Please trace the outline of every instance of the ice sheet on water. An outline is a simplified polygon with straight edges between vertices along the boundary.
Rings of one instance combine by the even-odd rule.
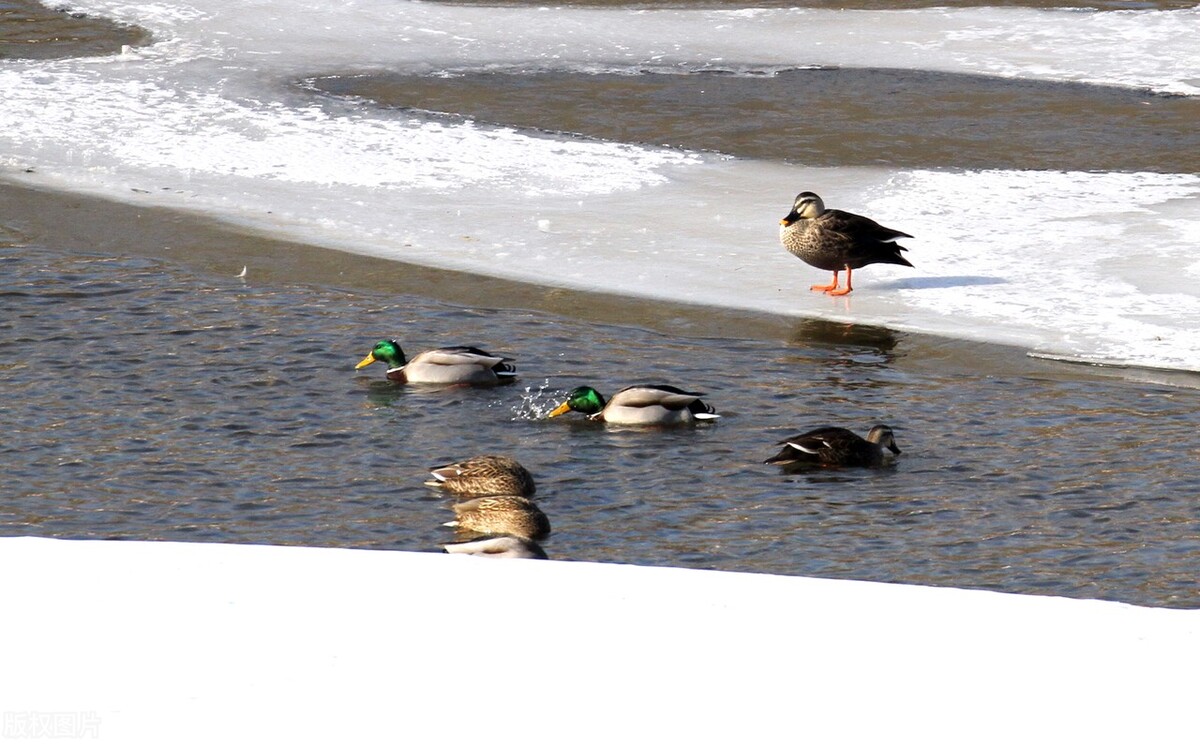
[[[626,69],[632,65],[802,66],[825,65],[922,69],[1133,86],[1189,95],[1200,94],[1195,73],[1200,54],[1194,43],[1200,9],[1103,12],[1017,8],[930,8],[915,10],[840,11],[811,8],[731,10],[513,7],[502,8],[381,0],[342,4],[294,0],[249,4],[223,0],[137,4],[121,0],[68,0],[57,5],[143,25],[155,33],[164,54],[179,60],[218,58],[258,69],[305,72],[351,65],[402,67],[413,70],[522,64],[533,69]]]
[[[157,44],[116,58],[4,63],[0,68],[0,132],[5,170],[46,184],[192,210],[324,245],[397,259],[545,282],[716,305],[837,318],[1024,345],[1034,348],[1200,370],[1193,251],[1200,228],[1200,179],[1193,175],[808,169],[604,142],[574,140],[354,107],[318,107],[287,85],[302,75],[381,68],[431,73],[484,68],[601,70],[692,69],[762,70],[811,65],[866,65],[1107,83],[1195,95],[1200,10],[1091,12],[998,8],[841,12],[807,9],[733,11],[467,7],[375,0],[351,4],[201,0],[136,5],[112,0],[72,0],[70,7],[148,26]],[[841,301],[808,294],[806,287],[823,277],[780,250],[775,234],[777,222],[800,189],[818,190],[829,205],[862,212],[916,236],[909,244],[915,269],[873,266],[856,277],[857,293]]]

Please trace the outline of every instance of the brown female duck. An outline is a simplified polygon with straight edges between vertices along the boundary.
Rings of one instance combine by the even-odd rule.
[[[453,495],[461,497],[473,497],[499,495],[516,495],[526,497],[532,496],[536,491],[534,480],[529,471],[513,458],[499,455],[482,455],[433,468],[430,472],[433,478],[425,483],[430,486],[441,488]]]
[[[532,540],[542,540],[550,535],[551,527],[548,519],[535,502],[527,498],[513,495],[482,497],[452,504],[456,516],[455,520],[445,523],[445,525],[476,533],[512,535]]]

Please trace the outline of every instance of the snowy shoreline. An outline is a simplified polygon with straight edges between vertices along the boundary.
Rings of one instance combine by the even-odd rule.
[[[1200,611],[1143,608],[1119,603],[850,581],[558,561],[496,561],[447,555],[328,548],[3,538],[0,554],[14,581],[7,628],[15,639],[0,687],[9,735],[29,734],[40,713],[57,712],[101,742],[202,742],[236,733],[237,739],[305,742],[337,740],[526,740],[533,732],[558,732],[582,741],[622,738],[777,741],[790,732],[823,742],[888,741],[908,732],[925,742],[1174,741],[1189,736],[1194,687],[1178,677],[1200,663]]]

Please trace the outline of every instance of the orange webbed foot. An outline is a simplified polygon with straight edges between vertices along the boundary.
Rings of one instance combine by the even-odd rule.
[[[834,286],[825,292],[832,296],[842,296],[847,295],[852,292],[852,269],[848,266],[845,267],[846,279],[845,288],[837,289],[837,273],[834,274]]]
[[[810,291],[830,292],[839,288],[839,272],[833,272],[832,282],[827,285],[814,285],[810,286]]]

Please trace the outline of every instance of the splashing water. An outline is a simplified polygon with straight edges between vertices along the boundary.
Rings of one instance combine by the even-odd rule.
[[[549,412],[556,406],[557,401],[547,393],[550,386],[550,380],[546,378],[536,390],[531,386],[526,387],[520,401],[511,408],[514,414],[513,420],[537,420],[544,419]]]

